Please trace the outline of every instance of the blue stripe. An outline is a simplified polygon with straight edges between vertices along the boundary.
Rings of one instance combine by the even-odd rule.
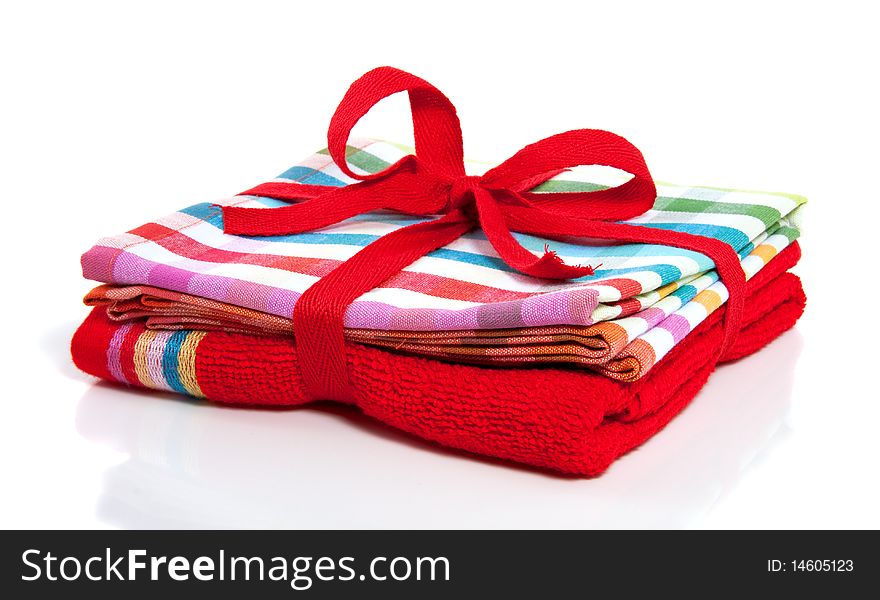
[[[755,248],[754,243],[750,242],[738,252],[738,254],[741,260],[748,256]]]
[[[170,337],[163,350],[162,365],[163,372],[166,382],[176,391],[186,395],[191,394],[180,381],[178,367],[178,358],[181,346],[189,332],[184,330],[176,332]]]
[[[623,276],[630,273],[649,272],[656,273],[661,279],[663,285],[679,280],[683,275],[680,269],[674,265],[662,264],[656,265],[648,265],[644,266],[614,269],[596,269],[593,277]],[[577,281],[590,278],[582,278],[574,281]]]
[[[693,299],[697,293],[697,288],[691,284],[683,286],[671,294],[669,295],[679,298],[682,306],[686,303]]]

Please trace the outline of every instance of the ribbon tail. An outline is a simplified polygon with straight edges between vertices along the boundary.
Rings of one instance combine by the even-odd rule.
[[[538,235],[564,236],[569,235],[622,242],[665,245],[691,250],[705,255],[713,261],[719,277],[729,292],[725,317],[725,335],[721,348],[722,355],[733,344],[742,324],[742,315],[745,299],[746,278],[739,256],[729,244],[718,239],[691,234],[623,223],[584,220],[545,213],[537,213],[532,209],[506,206],[508,224],[516,231]]]
[[[484,189],[475,190],[477,208],[481,225],[487,238],[503,260],[519,272],[533,277],[560,280],[574,279],[595,274],[594,268],[587,265],[568,265],[553,251],[545,243],[544,254],[538,257],[521,245],[512,235],[499,205],[492,196],[493,193],[506,193],[500,190],[489,191]]]

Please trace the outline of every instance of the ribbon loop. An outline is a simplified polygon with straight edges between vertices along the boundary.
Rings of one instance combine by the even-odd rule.
[[[595,220],[623,220],[635,217],[652,208],[656,193],[656,189],[641,152],[626,139],[611,132],[593,129],[578,129],[554,135],[524,147],[510,158],[485,174],[483,179],[494,186],[519,191],[526,199],[536,202],[540,201],[545,209],[574,216],[586,216]],[[633,178],[618,187],[590,192],[539,194],[527,192],[528,190],[570,168],[590,165],[610,167],[632,174]]]
[[[452,177],[464,175],[462,134],[458,117],[453,104],[440,90],[422,79],[404,71],[390,67],[379,67],[367,73],[352,84],[332,117],[328,131],[328,149],[336,165],[348,176],[358,180],[366,181],[386,177],[398,168],[401,160],[382,171],[371,174],[357,173],[350,168],[346,156],[347,143],[352,129],[378,102],[394,94],[404,91],[408,92],[412,116],[416,154],[421,164],[433,171]]]
[[[729,292],[722,354],[732,343],[739,329],[746,280],[733,247],[716,239],[618,222],[641,215],[653,207],[657,190],[643,157],[634,145],[614,133],[592,129],[569,130],[528,145],[481,177],[465,175],[462,135],[454,105],[436,87],[413,75],[387,66],[372,70],[352,84],[332,117],[328,133],[328,149],[339,169],[359,182],[342,188],[272,181],[243,193],[301,202],[278,208],[223,207],[224,229],[228,234],[281,235],[318,229],[379,208],[420,216],[444,216],[396,230],[369,244],[305,291],[294,306],[293,318],[304,388],[311,398],[351,401],[354,392],[348,380],[343,330],[346,308],[363,293],[375,288],[427,253],[446,245],[478,225],[503,261],[522,274],[540,278],[571,279],[595,274],[592,266],[568,265],[548,248],[538,257],[519,243],[512,231],[545,237],[576,236],[623,242],[663,244],[699,251],[712,259]],[[416,151],[375,174],[356,173],[346,160],[350,131],[372,107],[386,97],[404,91],[409,94]],[[588,192],[535,193],[532,189],[564,171],[580,165],[602,165],[630,173],[633,177],[617,187]]]

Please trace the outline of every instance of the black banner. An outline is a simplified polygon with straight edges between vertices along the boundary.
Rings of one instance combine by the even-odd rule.
[[[298,597],[333,598],[375,593],[387,598],[447,598],[454,594],[488,593],[516,597],[532,594],[571,593],[583,598],[610,590],[629,596],[636,593],[669,593],[683,598],[719,591],[846,593],[878,581],[877,532],[609,532],[485,532],[261,531],[197,532],[124,531],[88,532],[15,531],[2,533],[2,588],[5,598],[56,596],[82,593],[91,598],[146,597],[160,592],[164,597],[188,597],[199,592],[215,595],[254,594],[254,598]]]

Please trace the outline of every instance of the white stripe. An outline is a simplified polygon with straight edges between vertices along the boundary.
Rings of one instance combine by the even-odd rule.
[[[408,153],[397,147],[385,142],[374,142],[368,144],[365,146],[359,145],[366,152],[388,163],[393,164]]]
[[[667,296],[654,305],[647,308],[654,309],[660,309],[666,317],[682,307],[682,300],[677,296]],[[637,314],[633,316],[639,316]]]
[[[615,321],[615,324],[621,326],[626,331],[628,340],[631,341],[644,333],[647,329],[647,323],[644,319],[636,317],[629,317]]]
[[[723,283],[719,281],[714,284],[706,289],[716,292],[720,296],[722,304],[728,300],[729,296],[729,291]]]
[[[750,240],[766,230],[764,222],[757,218],[749,215],[729,214],[680,212],[656,210],[651,209],[643,214],[627,221],[627,223],[640,224],[694,224],[720,226],[734,228],[746,235]]]
[[[99,239],[96,245],[117,249],[121,249],[144,241],[144,238],[131,233],[124,233],[118,235]]]
[[[621,300],[621,295],[620,291],[613,287],[602,285],[593,284],[587,287],[589,289],[598,291],[600,302],[611,302]]]
[[[757,206],[764,206],[776,209],[783,216],[787,215],[798,205],[793,199],[783,196],[757,192],[724,191],[715,189],[695,186],[666,185],[657,185],[658,196],[680,199],[694,199],[725,204],[743,204]]]
[[[689,285],[693,287],[699,292],[705,289],[714,283],[718,280],[718,277],[713,270],[693,280]]]
[[[590,317],[593,323],[615,319],[622,313],[622,308],[618,305],[599,304],[593,311]]]
[[[779,251],[780,251],[790,244],[789,238],[787,236],[780,234],[773,234],[766,239],[763,243],[772,245],[774,247]]]
[[[764,260],[760,257],[755,255],[750,255],[740,262],[741,264],[746,276],[747,280],[754,276],[765,264]]]
[[[670,332],[662,328],[654,327],[640,338],[649,343],[655,353],[656,360],[658,360],[667,354],[675,344],[674,338]]]
[[[179,212],[159,218],[153,222],[173,230],[178,230],[204,222],[202,219],[182,212]],[[217,211],[222,210],[218,208]]]
[[[708,315],[706,308],[704,305],[698,302],[689,302],[674,314],[687,320],[691,331],[704,320]]]

